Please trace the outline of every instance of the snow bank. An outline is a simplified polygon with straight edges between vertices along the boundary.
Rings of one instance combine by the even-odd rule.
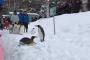
[[[29,29],[28,33],[22,34],[24,35],[20,35],[6,34],[6,32],[3,36],[4,45],[6,50],[6,60],[14,60],[14,58],[16,58],[16,56],[21,56],[20,57],[20,58],[19,58],[17,57],[18,58],[15,60],[20,60],[20,59],[21,58],[23,58],[21,60],[25,60],[25,59],[30,60],[30,59],[33,60],[90,60],[90,32],[90,20],[89,22],[90,17],[88,16],[90,16],[90,12],[85,12],[81,13],[71,14],[66,14],[58,16],[55,17],[55,27],[56,33],[54,36],[53,18],[41,19],[37,21],[32,23],[29,25]],[[34,47],[28,46],[30,47],[26,46],[18,47],[18,42],[22,37],[26,36],[30,37],[32,35],[31,32],[32,28],[36,26],[34,25],[38,25],[38,24],[42,26],[44,28],[45,32],[45,42],[43,43],[39,43],[41,42],[37,43]],[[22,55],[17,55],[20,53]]]

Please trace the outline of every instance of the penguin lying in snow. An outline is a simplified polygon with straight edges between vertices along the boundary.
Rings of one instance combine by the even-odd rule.
[[[36,25],[37,28],[38,26],[38,30],[40,41],[43,42],[44,42],[45,34],[43,27],[39,25]]]
[[[32,36],[31,39],[27,37],[22,38],[19,42],[19,46],[22,45],[29,45],[33,43],[34,43],[34,39],[38,37],[35,36]],[[38,31],[40,40],[42,42],[44,42],[45,34],[44,30],[40,25],[36,25],[34,26],[38,27]]]
[[[22,38],[19,42],[19,46],[22,45],[29,45],[33,43],[34,43],[34,38],[35,40],[36,36],[32,36],[31,39],[27,37]]]

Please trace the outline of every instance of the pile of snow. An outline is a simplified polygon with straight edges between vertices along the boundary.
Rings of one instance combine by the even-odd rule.
[[[55,27],[56,33],[54,36],[54,31],[53,18],[41,19],[35,22],[29,24],[29,29],[28,33],[22,34],[24,35],[19,35],[9,34],[4,32],[2,37],[3,39],[6,55],[6,60],[90,60],[90,32],[90,12],[82,12],[84,13],[69,14],[65,14],[60,16],[56,16],[55,19]],[[32,31],[31,33],[33,27],[35,27],[35,25],[39,25],[38,24],[42,26],[44,28],[45,32],[45,42],[39,42],[32,46],[18,46],[18,43],[20,39],[26,36],[29,37],[31,37],[32,33]],[[37,38],[34,40],[38,40]],[[37,29],[36,30],[37,32]]]

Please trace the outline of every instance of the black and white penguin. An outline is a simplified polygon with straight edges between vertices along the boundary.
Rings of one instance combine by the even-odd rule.
[[[28,45],[34,43],[34,38],[35,40],[36,36],[32,36],[31,39],[27,37],[22,38],[19,42],[19,45]]]
[[[45,33],[43,27],[40,25],[36,25],[37,28],[38,26],[38,31],[39,37],[41,42],[44,42],[45,37]]]

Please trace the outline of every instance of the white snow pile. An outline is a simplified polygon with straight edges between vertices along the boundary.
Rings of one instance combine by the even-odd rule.
[[[2,36],[5,49],[5,59],[8,60],[90,60],[90,12],[82,12],[84,13],[70,14],[65,14],[60,16],[56,16],[55,19],[55,29],[56,33],[54,36],[54,31],[53,18],[41,19],[35,22],[29,24],[29,29],[28,33],[24,33],[23,35],[11,34],[7,33],[7,31],[3,31],[3,36]],[[18,46],[18,43],[20,39],[26,36],[27,37],[31,37],[33,33],[32,32],[32,28],[36,26],[34,25],[38,25],[38,24],[42,26],[44,28],[45,34],[45,40],[44,42],[40,42],[38,38],[35,39],[36,44],[32,46],[26,46],[28,45],[22,46]],[[37,31],[37,27],[34,33],[36,33],[36,35],[38,35]]]

